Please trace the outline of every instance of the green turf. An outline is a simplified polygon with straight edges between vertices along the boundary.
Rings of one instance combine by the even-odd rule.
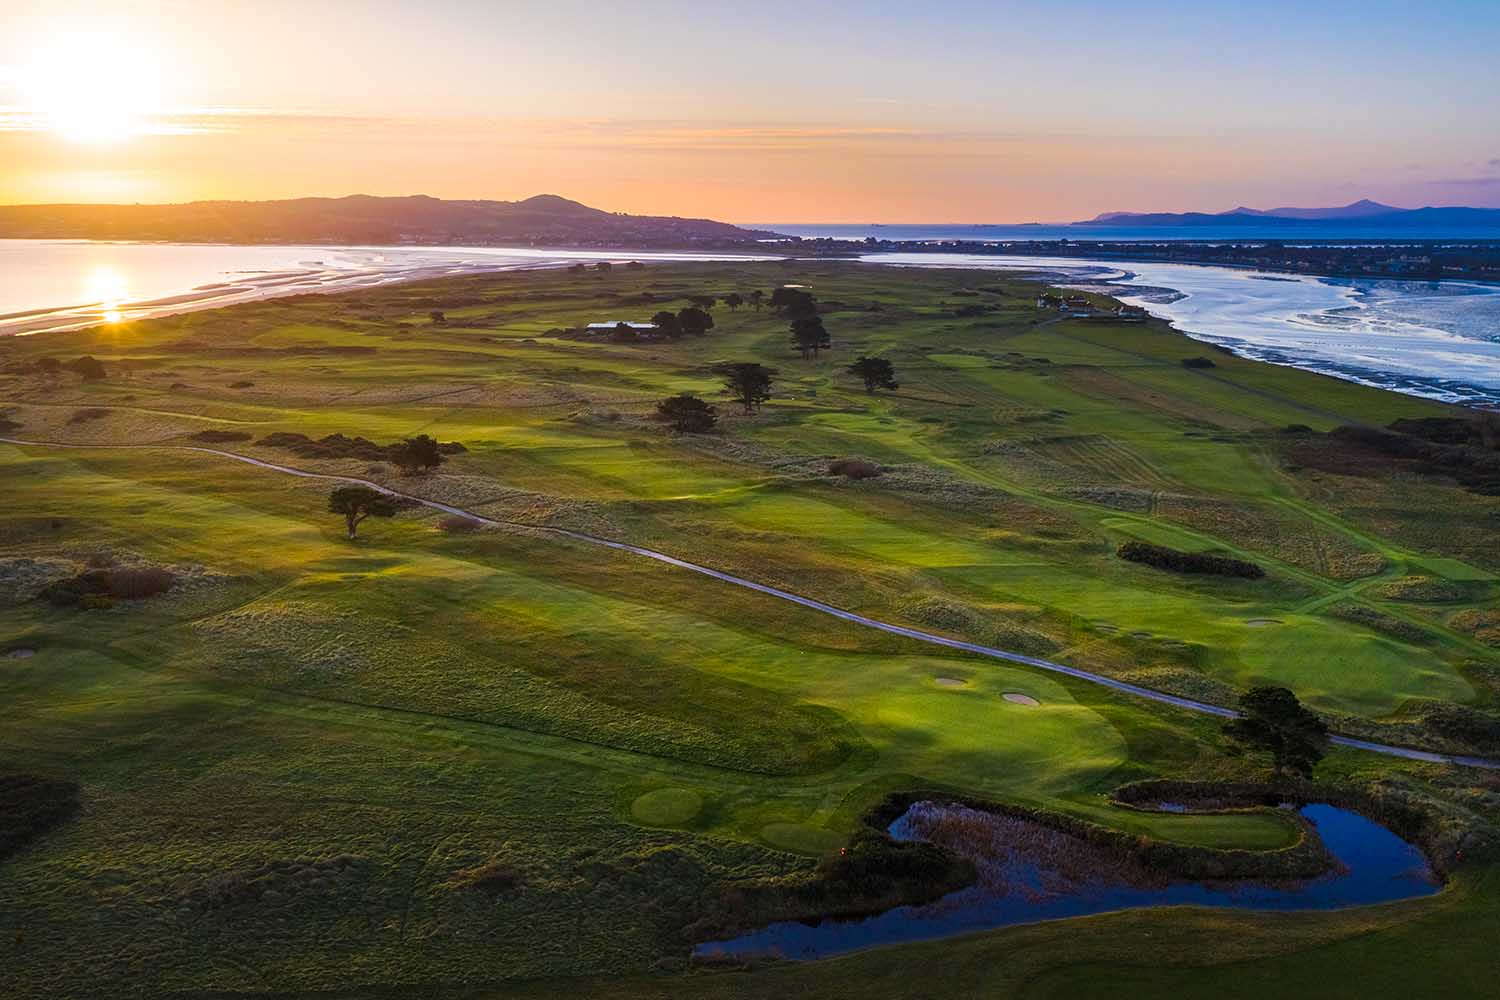
[[[326,509],[327,486],[187,451],[0,447],[0,559],[86,559],[114,551],[213,571],[212,583],[146,602],[86,613],[0,598],[0,649],[36,648],[31,659],[0,659],[0,767],[77,779],[85,807],[76,820],[0,868],[0,930],[24,940],[0,975],[6,996],[58,996],[77,989],[237,993],[536,980],[538,990],[682,995],[726,981],[679,974],[683,929],[725,883],[803,870],[844,843],[857,816],[891,790],[937,786],[1055,808],[1143,835],[1205,846],[1276,849],[1296,834],[1268,813],[1162,816],[1110,807],[1107,791],[1134,777],[1251,774],[1205,719],[1027,668],[951,653],[620,553],[516,529],[448,534],[430,510],[367,522],[352,545]],[[1277,429],[1451,413],[1445,406],[1219,355],[1211,374],[1183,370],[1179,359],[1205,350],[1159,325],[1049,323],[1032,307],[1033,285],[990,275],[812,264],[671,265],[610,274],[509,274],[243,307],[0,345],[0,409],[21,437],[78,444],[185,445],[203,428],[246,430],[253,440],[217,446],[324,472],[372,477],[509,522],[558,526],[643,544],[866,613],[1228,704],[1247,685],[1271,680],[1372,727],[1430,699],[1492,709],[1500,653],[1443,624],[1449,614],[1494,603],[1486,582],[1500,565],[1483,532],[1497,505],[1445,483],[1315,474],[1292,463]],[[546,331],[631,311],[620,299],[651,292],[642,317],[689,294],[770,288],[788,280],[813,286],[838,346],[819,360],[798,360],[771,310],[717,308],[710,336],[674,344],[624,345],[549,337]],[[1015,941],[1048,958],[991,981],[1012,992],[1034,975],[1080,988],[1123,960],[1068,923],[907,950],[936,995],[964,995],[964,977],[930,970],[988,968]],[[433,477],[401,479],[365,460],[301,458],[254,443],[271,431],[393,439],[422,432],[466,445]],[[1180,576],[1116,559],[1115,546],[1131,538],[1256,560],[1269,574],[1260,582]],[[849,967],[891,987],[895,959],[884,954],[733,979],[733,989],[830,993]],[[1168,965],[1193,963],[1219,916],[1107,917],[1137,949],[1163,941]],[[1485,792],[1417,766],[1340,750],[1325,769],[1410,783],[1485,812]],[[1328,917],[1301,943],[1266,918],[1234,916],[1268,952],[1337,956],[1367,918]],[[758,416],[736,414],[706,366],[730,358],[778,367],[778,393]],[[1471,598],[1432,614],[1381,596],[1390,581],[1424,572],[1476,582]],[[676,437],[650,418],[655,399],[690,389],[720,405],[719,433]],[[40,377],[10,363],[80,353],[102,356],[113,374],[101,384]],[[857,352],[891,356],[903,387],[873,397],[842,370]],[[1413,643],[1328,612],[1352,604],[1425,630]],[[954,317],[955,291],[982,285],[998,308],[978,319]],[[839,456],[883,463],[883,476],[859,483],[825,475]],[[1380,931],[1411,948],[1400,907]],[[1431,906],[1473,913],[1473,896],[1445,896]],[[507,873],[493,893],[473,886],[488,871]],[[70,424],[81,407],[104,407],[106,418]],[[1007,690],[1036,697],[1036,708],[1004,702]]]

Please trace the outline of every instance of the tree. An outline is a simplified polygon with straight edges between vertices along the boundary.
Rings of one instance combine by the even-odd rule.
[[[689,302],[698,307],[705,310],[711,309],[718,301],[717,297],[709,295],[693,295],[688,297]]]
[[[771,389],[776,371],[755,363],[742,362],[721,364],[713,370],[724,378],[725,391],[742,404],[746,414],[755,412],[763,402],[772,396]]]
[[[1276,778],[1280,780],[1287,769],[1307,778],[1323,756],[1328,742],[1328,727],[1317,715],[1301,705],[1292,691],[1282,687],[1262,686],[1250,689],[1240,699],[1241,715],[1223,725],[1224,734],[1250,751],[1270,756]]]
[[[677,315],[667,310],[661,310],[651,317],[651,321],[656,327],[660,334],[674,340],[682,334],[682,326]]]
[[[683,333],[697,336],[701,336],[715,325],[712,316],[701,308],[693,307],[686,307],[678,313],[677,318]]]
[[[658,401],[656,405],[658,418],[670,422],[676,431],[688,433],[705,433],[713,428],[717,420],[717,412],[714,406],[691,394],[684,393]]]
[[[610,261],[601,261],[596,264],[595,270],[598,272],[608,273],[612,271],[613,266]]]
[[[429,312],[429,318],[432,324],[441,326],[446,324],[446,319],[445,312],[441,310],[433,310]]]
[[[749,299],[753,307],[756,311],[760,311],[763,305],[765,293],[758,289],[752,291],[749,295]]]
[[[894,368],[890,361],[884,358],[860,356],[847,370],[863,380],[867,393],[874,393],[877,388],[881,388],[893,390],[900,387],[894,376]]]
[[[729,307],[731,311],[736,311],[745,301],[744,297],[738,293],[729,293],[723,300],[725,304]]]
[[[783,286],[773,290],[769,303],[781,314],[791,319],[795,319],[817,315],[816,301],[812,294],[802,289],[791,288]]]
[[[811,315],[794,319],[791,324],[791,341],[800,351],[804,359],[811,357],[816,358],[820,349],[831,347],[831,340],[819,316]]]
[[[392,497],[365,486],[354,485],[335,488],[329,496],[329,512],[345,516],[347,527],[347,538],[355,540],[358,525],[369,516],[388,518],[395,515],[397,507]]]
[[[622,321],[617,323],[610,333],[610,341],[618,343],[629,343],[636,342],[639,338],[637,331],[627,323]]]
[[[408,474],[429,471],[443,463],[444,457],[436,440],[428,435],[417,435],[390,447],[390,460]]]

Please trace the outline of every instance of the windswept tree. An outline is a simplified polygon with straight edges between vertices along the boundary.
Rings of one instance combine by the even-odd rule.
[[[725,391],[734,399],[742,404],[745,413],[749,414],[757,411],[763,402],[772,396],[773,381],[776,371],[756,363],[743,362],[721,364],[713,370],[724,378]]]
[[[861,356],[849,366],[848,371],[862,379],[867,392],[872,394],[878,389],[894,390],[900,386],[895,379],[894,367],[887,358]]]
[[[804,359],[817,357],[820,350],[831,347],[831,339],[822,322],[821,318],[815,315],[796,318],[791,323],[791,341],[799,350]]]
[[[756,289],[751,292],[748,297],[751,304],[755,311],[760,311],[764,304],[765,294],[762,290]]]
[[[717,408],[692,394],[684,393],[658,401],[656,405],[658,419],[669,422],[674,430],[685,433],[705,433],[713,428],[717,420]]]
[[[438,442],[428,435],[418,435],[391,446],[389,452],[390,460],[408,474],[431,471],[443,463],[444,458]]]
[[[731,311],[736,311],[745,301],[744,297],[737,292],[733,292],[725,296],[723,300],[725,304],[729,307]]]
[[[686,307],[678,313],[677,317],[682,333],[686,335],[702,336],[715,325],[712,316],[703,309],[696,307]]]
[[[651,321],[661,335],[674,340],[682,335],[682,326],[677,315],[669,310],[662,310],[651,316]]]
[[[397,505],[392,497],[365,486],[353,485],[334,488],[329,497],[329,512],[345,516],[347,528],[347,537],[352,540],[356,538],[358,525],[369,516],[386,518],[393,517],[397,511]]]
[[[1309,777],[1325,753],[1328,742],[1328,727],[1318,716],[1303,706],[1292,691],[1282,687],[1262,686],[1249,689],[1240,699],[1240,716],[1224,724],[1223,733],[1250,752],[1269,757],[1278,781],[1289,770],[1304,777]]]
[[[783,286],[774,290],[770,297],[770,304],[780,314],[792,320],[817,315],[816,300],[812,294],[803,289],[790,288]]]

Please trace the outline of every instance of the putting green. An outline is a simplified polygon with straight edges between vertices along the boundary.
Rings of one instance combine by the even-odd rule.
[[[1463,702],[1473,698],[1473,689],[1449,667],[1425,650],[1323,620],[1303,619],[1250,630],[1240,653],[1247,670],[1246,682],[1273,682],[1290,687],[1301,697],[1320,707],[1375,715],[1389,714],[1411,697],[1437,698]]]
[[[696,791],[680,788],[662,788],[644,794],[636,798],[631,805],[631,815],[645,825],[671,827],[685,825],[698,816],[703,806],[703,799]]]

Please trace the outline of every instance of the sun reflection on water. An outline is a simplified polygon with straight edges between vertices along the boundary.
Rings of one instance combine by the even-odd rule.
[[[101,265],[94,268],[87,276],[85,284],[86,301],[98,306],[102,320],[107,323],[113,324],[121,322],[124,316],[123,306],[129,299],[128,285],[124,275],[114,268],[107,265]]]

